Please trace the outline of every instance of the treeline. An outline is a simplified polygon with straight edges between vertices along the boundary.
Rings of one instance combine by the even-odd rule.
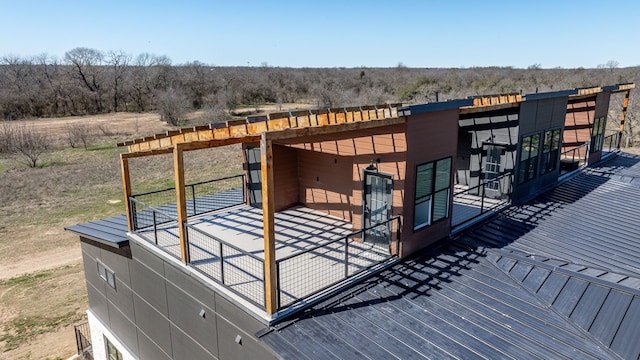
[[[310,103],[319,107],[348,106],[389,102],[418,103],[500,93],[527,93],[640,81],[640,68],[617,68],[614,60],[596,69],[543,69],[535,64],[524,70],[507,67],[435,69],[408,68],[401,65],[391,68],[282,68],[265,65],[258,67],[216,67],[197,62],[173,65],[169,57],[144,53],[136,56],[119,51],[104,52],[87,48],[76,48],[67,52],[61,60],[44,55],[32,57],[4,56],[0,62],[0,117],[8,121],[25,118],[96,114],[121,111],[130,112],[159,111],[167,122],[177,125],[186,112],[203,109],[211,111],[212,116],[227,116],[228,110],[243,105],[270,103]]]

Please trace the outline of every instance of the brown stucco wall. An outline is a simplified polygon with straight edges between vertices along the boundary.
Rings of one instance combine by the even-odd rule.
[[[298,154],[295,150],[285,146],[277,145],[273,145],[273,149],[274,159],[278,159],[274,163],[274,175],[275,211],[280,211],[286,209],[299,203],[299,184],[298,179],[299,175],[298,162]]]
[[[379,158],[378,171],[393,175],[394,184],[393,199],[393,215],[401,215],[403,209],[406,145],[404,124],[400,124],[381,128],[347,132],[325,136],[308,137],[291,140],[288,146],[297,151],[300,202],[306,206],[351,221],[355,230],[361,228],[362,200],[362,173],[372,160],[375,164]],[[281,160],[274,158],[274,163]]]
[[[401,256],[405,257],[448,236],[450,231],[452,202],[450,202],[448,218],[436,222],[431,225],[415,231],[413,229],[416,167],[421,164],[452,156],[452,169],[455,169],[455,159],[457,144],[458,118],[458,109],[442,111],[409,116],[407,122],[407,150],[404,217],[401,246]],[[453,170],[450,183],[453,184]]]

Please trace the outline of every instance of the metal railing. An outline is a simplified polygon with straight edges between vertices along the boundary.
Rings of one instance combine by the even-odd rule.
[[[616,150],[620,147],[618,147],[619,133],[617,130],[616,132],[612,133],[611,134],[606,136],[603,140],[603,151],[611,152]]]
[[[483,215],[488,212],[496,210],[509,204],[511,200],[511,194],[513,190],[513,173],[509,171],[498,177],[487,180],[483,180],[479,185],[463,190],[454,193],[453,200],[454,206],[452,220],[452,227],[456,227]]]
[[[252,253],[222,240],[191,225],[185,224],[188,241],[188,248],[190,261],[188,265],[197,270],[207,277],[224,286],[228,289],[257,306],[264,308],[265,304],[264,269],[264,260]]]
[[[245,200],[244,183],[244,174],[185,185],[185,192],[187,212],[187,217],[198,215],[236,205],[243,204]],[[175,187],[154,191],[131,195],[130,200],[131,212],[133,219],[134,230],[139,230],[162,224],[164,222],[157,222],[147,210],[153,209],[158,213],[162,213],[166,223],[177,217],[176,196]]]
[[[88,322],[74,325],[74,329],[76,341],[78,358],[84,360],[92,360],[93,356],[91,340],[90,329]]]
[[[170,207],[162,206],[163,210],[151,206],[130,196],[129,201],[131,208],[131,214],[133,218],[134,230],[138,232],[142,237],[156,245],[161,245],[170,244],[173,239],[177,237],[177,233],[178,219],[176,213],[170,213],[163,211],[166,209],[170,210]],[[171,255],[175,256],[177,255],[169,251]],[[176,257],[181,258],[179,252]],[[159,246],[163,249],[166,249],[162,246]],[[152,227],[151,231],[147,230]]]
[[[399,250],[400,228],[401,224],[399,215],[371,227],[356,231],[346,236],[321,244],[309,249],[276,260],[277,282],[277,301],[279,310],[295,304],[369,268],[389,259],[393,256],[391,249],[392,245],[397,256]],[[373,237],[373,241],[367,240],[367,237]],[[374,237],[372,232],[377,233]]]
[[[562,152],[560,155],[560,166],[561,172],[564,172],[576,170],[583,166],[587,166],[586,165],[588,161],[589,147],[589,143],[584,144],[579,146]]]

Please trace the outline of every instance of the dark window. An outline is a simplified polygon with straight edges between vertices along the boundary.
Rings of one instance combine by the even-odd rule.
[[[540,133],[522,138],[521,147],[521,154],[519,168],[518,185],[531,180],[536,177],[539,153],[540,137]]]
[[[597,152],[601,150],[602,148],[603,136],[605,128],[605,117],[601,117],[594,120],[594,125],[592,134],[591,145],[591,153]]]
[[[114,272],[106,267],[105,265],[98,261],[97,264],[98,272],[101,278],[114,289],[116,288],[115,280],[115,276]]]
[[[487,144],[485,152],[484,180],[487,189],[499,190],[499,180],[495,180],[500,176],[501,166],[501,157],[504,153],[504,147],[500,146],[488,145]]]
[[[544,137],[543,144],[542,161],[540,173],[545,174],[553,171],[557,169],[560,145],[560,140],[561,132],[560,128],[555,130],[550,130],[545,132]]]
[[[437,161],[424,164],[417,166],[416,181],[416,191],[414,209],[414,230],[430,225],[434,222],[448,217],[450,192],[451,170],[451,157]]]
[[[107,354],[108,360],[123,360],[123,357],[121,352],[110,342],[108,338],[104,337],[105,341],[107,350]]]

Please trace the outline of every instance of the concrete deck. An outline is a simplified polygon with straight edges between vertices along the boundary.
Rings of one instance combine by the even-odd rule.
[[[465,193],[453,197],[452,222],[452,226],[458,226],[481,215],[495,213],[503,206],[509,204],[509,198],[502,199],[490,197],[490,190],[487,190],[487,195],[483,200],[481,196]],[[468,186],[455,184],[455,194],[468,190]]]
[[[357,238],[347,236],[353,232],[351,224],[339,218],[301,206],[296,206],[275,214],[276,259],[278,270],[278,286],[281,306],[285,306],[338,282],[351,275],[377,264],[390,256],[388,246],[361,241]],[[261,209],[241,205],[189,219],[188,235],[189,239],[190,265],[204,274],[258,305],[264,305],[264,266],[263,217]],[[180,246],[176,222],[160,226],[157,230],[158,246],[174,257],[180,258]],[[154,242],[154,230],[149,228],[136,233],[150,242]]]

